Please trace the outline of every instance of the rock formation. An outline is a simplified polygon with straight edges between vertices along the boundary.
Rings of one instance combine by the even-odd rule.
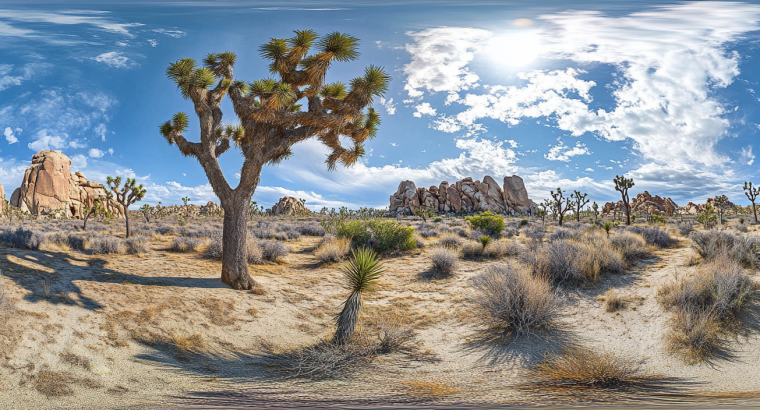
[[[653,197],[646,191],[636,195],[636,197],[632,198],[630,204],[630,208],[631,212],[645,212],[651,214],[655,214],[671,216],[680,208],[670,197],[663,198],[658,195]],[[615,202],[606,202],[602,209],[602,215],[612,215],[615,213],[620,213],[624,214],[625,211],[622,200]]]
[[[269,212],[273,215],[290,215],[306,213],[311,213],[302,202],[295,198],[291,197],[284,197],[279,200],[277,204],[273,206]]]
[[[519,176],[505,177],[502,188],[491,176],[485,176],[482,181],[474,181],[468,177],[451,185],[446,181],[441,182],[438,187],[432,186],[427,189],[423,187],[417,188],[413,181],[402,181],[394,194],[390,196],[389,212],[393,214],[404,212],[415,214],[419,208],[441,213],[459,212],[463,209],[467,212],[473,212],[490,211],[501,214],[532,214],[536,212],[536,205],[529,198],[523,182]]]
[[[92,207],[95,197],[107,197],[107,191],[103,185],[94,181],[90,181],[80,172],[70,172],[71,159],[58,151],[48,150],[39,152],[32,157],[32,164],[25,172],[22,185],[14,190],[11,196],[10,205],[37,216],[55,214],[71,218],[84,218],[84,206]],[[111,200],[105,204],[108,210],[118,217],[124,217],[123,207],[115,201]]]

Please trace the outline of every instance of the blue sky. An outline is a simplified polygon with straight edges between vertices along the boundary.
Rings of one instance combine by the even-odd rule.
[[[361,39],[360,60],[334,65],[327,80],[348,82],[370,64],[384,65],[393,77],[389,93],[374,102],[383,119],[378,137],[366,144],[367,157],[352,168],[328,172],[323,164],[327,150],[314,140],[296,145],[292,159],[265,169],[253,199],[269,207],[285,194],[305,199],[312,208],[345,206],[385,206],[401,180],[410,179],[423,187],[468,177],[521,175],[534,201],[546,198],[550,189],[581,190],[597,201],[618,200],[611,178],[624,172],[637,182],[633,191],[672,197],[680,206],[725,193],[736,203],[747,204],[740,185],[746,180],[759,180],[753,147],[760,134],[760,73],[758,59],[760,4],[743,2],[595,2],[535,1],[528,7],[496,1],[437,2],[249,2],[237,1],[73,2],[3,1],[0,9],[0,181],[9,193],[18,186],[33,154],[42,149],[59,149],[73,159],[72,170],[84,172],[89,179],[104,181],[107,174],[135,177],[148,188],[147,202],[179,203],[187,195],[197,204],[216,199],[199,164],[165,143],[157,127],[176,112],[193,110],[163,73],[169,62],[185,57],[201,60],[209,52],[236,51],[235,78],[250,81],[270,76],[256,49],[271,37],[289,37],[295,29],[345,32]],[[234,184],[243,160],[230,150],[221,160],[227,179]],[[230,105],[226,104],[225,121],[236,121]],[[197,126],[192,123],[187,137],[197,139]]]

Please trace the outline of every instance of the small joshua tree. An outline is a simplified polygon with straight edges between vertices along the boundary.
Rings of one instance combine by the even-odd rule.
[[[190,198],[188,197],[184,197],[180,199],[183,201],[186,215],[189,215],[188,203],[190,200]]]
[[[336,318],[337,329],[334,338],[334,343],[342,345],[349,341],[354,333],[362,303],[362,293],[371,290],[375,282],[382,276],[384,269],[375,252],[370,249],[365,247],[358,250],[352,250],[352,257],[345,264],[342,269],[344,277],[344,287],[350,292],[346,300],[343,304],[343,308],[340,314]]]
[[[598,209],[598,204],[595,202],[593,202],[592,209],[593,209],[594,217],[594,221],[596,224],[598,217],[599,212]]]
[[[714,199],[715,208],[718,219],[719,224],[723,226],[723,217],[726,211],[730,210],[734,206],[728,199],[726,195],[716,196]]]
[[[571,198],[564,198],[562,193],[561,188],[558,188],[556,194],[553,190],[550,193],[553,199],[553,205],[557,215],[559,219],[559,226],[563,226],[564,214],[575,206],[575,202],[572,201]]]
[[[126,226],[126,238],[129,238],[130,231],[129,226],[129,211],[128,209],[130,205],[142,199],[146,193],[146,191],[141,183],[138,187],[134,178],[127,178],[123,187],[120,187],[121,183],[121,176],[113,178],[109,176],[107,178],[107,185],[115,197],[116,201],[123,206]]]
[[[759,223],[758,222],[755,201],[759,194],[760,196],[760,188],[753,186],[752,182],[745,182],[743,189],[747,197],[751,202],[752,206],[752,210],[754,215],[755,224]]]
[[[104,204],[111,198],[111,193],[109,192],[107,197],[98,197],[94,198],[92,206],[85,206],[84,211],[83,230],[86,231],[87,223],[91,216],[97,216],[101,215],[108,216],[110,213]]]
[[[176,83],[183,97],[190,100],[199,119],[200,142],[190,142],[183,135],[189,125],[186,113],[176,113],[172,120],[161,125],[160,131],[169,144],[176,145],[182,154],[199,160],[224,211],[223,236],[222,281],[234,289],[249,290],[256,286],[248,271],[246,244],[248,207],[264,166],[280,163],[291,156],[293,145],[314,137],[331,150],[326,159],[327,168],[333,171],[338,165],[351,166],[366,154],[363,143],[376,135],[381,119],[371,106],[374,97],[381,96],[388,90],[390,78],[383,69],[372,65],[365,69],[364,76],[352,79],[349,86],[340,82],[325,84],[327,73],[334,62],[348,62],[358,58],[359,39],[336,32],[320,37],[312,30],[296,31],[291,39],[273,38],[259,49],[260,55],[268,61],[269,72],[278,77],[248,83],[234,79],[233,71],[237,56],[231,52],[209,54],[203,61],[204,67],[197,67],[195,60],[184,58],[168,66],[167,76]],[[232,188],[224,176],[218,158],[233,146],[241,152],[243,159],[239,186]],[[226,95],[230,97],[239,126],[222,126],[222,102]],[[351,140],[353,147],[348,148],[341,145],[344,140]]]
[[[140,210],[144,217],[147,223],[150,223],[151,221],[150,219],[155,209],[154,207],[148,204],[144,204],[140,209]]]
[[[591,201],[586,199],[588,193],[582,193],[576,189],[571,196],[575,201],[576,220],[580,223],[581,211],[584,206]]]
[[[635,185],[632,178],[626,178],[623,176],[618,176],[614,177],[615,189],[616,190],[621,193],[623,205],[626,217],[626,225],[631,225],[630,210],[630,203],[628,191],[631,188]]]

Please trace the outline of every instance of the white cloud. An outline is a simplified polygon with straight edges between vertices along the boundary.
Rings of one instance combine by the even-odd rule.
[[[105,137],[107,129],[105,124],[101,123],[96,125],[93,130],[96,135],[100,137],[102,141],[105,141]]]
[[[110,155],[112,156],[114,152],[114,149],[113,148],[109,148],[107,151],[109,154]]]
[[[550,149],[548,153],[543,157],[551,161],[556,161],[569,162],[571,157],[581,155],[586,155],[590,154],[586,146],[578,141],[575,146],[576,147],[571,148],[567,147],[564,143],[560,141],[560,143]]]
[[[93,60],[103,63],[115,68],[127,68],[130,61],[128,57],[119,52],[113,51],[109,52],[103,53],[93,58]]]
[[[70,167],[72,172],[80,172],[86,168],[87,168],[87,157],[81,154],[77,154],[70,157],[72,162]],[[103,180],[102,183],[105,183],[105,180]]]
[[[159,33],[164,34],[168,36],[176,38],[180,38],[186,35],[186,33],[180,30],[173,30],[159,29],[155,29],[152,31]]]
[[[415,106],[415,110],[416,110],[413,114],[414,117],[421,118],[423,114],[424,115],[436,115],[437,111],[436,109],[432,107],[430,103],[426,102],[425,102]]]
[[[752,147],[750,144],[750,146],[743,148],[742,149],[740,162],[747,165],[752,165],[755,159],[755,155],[752,152]]]
[[[48,12],[36,11],[28,9],[20,10],[0,9],[0,18],[5,19],[22,22],[39,23],[48,23],[62,25],[77,25],[82,24],[95,26],[107,32],[124,35],[130,37],[134,37],[129,30],[133,27],[144,26],[140,23],[118,23],[106,17],[107,12],[101,13],[90,13],[86,11]]]
[[[594,172],[596,171],[592,168],[586,168],[585,171],[588,172]]]
[[[479,79],[477,75],[469,70],[466,66],[473,58],[476,50],[481,43],[492,35],[489,31],[472,28],[441,27],[428,29],[418,32],[406,33],[414,39],[414,43],[406,45],[405,50],[411,54],[411,62],[403,67],[403,71],[407,78],[405,88],[410,97],[417,98],[422,97],[424,89],[431,93],[440,92],[455,92],[469,89],[475,85]]]
[[[63,136],[55,136],[49,135],[46,129],[42,129],[34,136],[35,140],[27,145],[30,150],[38,151],[56,149],[61,149],[67,146],[68,144],[67,140],[68,136],[64,133]]]
[[[18,139],[14,133],[14,130],[9,127],[6,127],[4,131],[4,135],[6,139],[9,144],[13,144],[18,142]],[[16,127],[15,132],[16,133],[21,133],[23,129],[17,128]]]
[[[34,72],[49,66],[46,64],[39,64],[31,63],[25,65],[19,69],[14,70],[15,65],[11,64],[0,64],[0,92],[10,87],[20,85],[25,81],[30,80]],[[11,73],[15,71],[15,75]]]
[[[88,155],[92,158],[100,158],[104,156],[105,154],[105,152],[101,150],[96,148],[92,148],[91,150],[90,148]]]
[[[393,103],[393,97],[388,100],[384,99],[386,98],[381,97],[380,102],[385,108],[388,115],[394,115],[396,112],[396,104]]]
[[[156,47],[158,45],[158,41],[154,39],[148,39],[147,41],[152,47]]]

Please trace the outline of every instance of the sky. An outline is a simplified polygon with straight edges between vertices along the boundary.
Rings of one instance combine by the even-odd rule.
[[[177,204],[187,195],[196,204],[217,201],[198,162],[165,143],[157,128],[179,110],[192,114],[187,139],[198,140],[198,126],[191,105],[164,74],[168,64],[182,58],[203,59],[209,52],[236,52],[235,79],[251,81],[271,76],[257,49],[271,38],[290,38],[293,30],[312,29],[323,35],[337,30],[361,39],[359,60],[334,64],[326,80],[349,82],[371,64],[383,66],[393,76],[388,92],[372,104],[383,116],[378,136],[365,145],[367,155],[353,167],[328,171],[324,163],[328,150],[314,139],[295,145],[291,159],[264,169],[253,199],[269,208],[283,195],[306,199],[308,207],[384,207],[403,179],[427,187],[461,179],[520,175],[535,202],[548,197],[550,189],[580,190],[599,203],[619,199],[612,178],[623,174],[634,179],[633,192],[671,197],[680,205],[724,194],[737,204],[749,204],[741,188],[746,180],[760,184],[756,154],[760,148],[760,2],[544,1],[276,1],[26,1],[2,0],[0,7],[0,178],[8,196],[20,183],[34,153],[47,149],[60,150],[72,159],[72,171],[82,171],[89,179],[104,182],[107,176],[134,177],[147,188],[146,203]],[[219,160],[229,182],[237,186],[242,157],[232,149]],[[225,122],[237,122],[231,105],[224,102]]]

